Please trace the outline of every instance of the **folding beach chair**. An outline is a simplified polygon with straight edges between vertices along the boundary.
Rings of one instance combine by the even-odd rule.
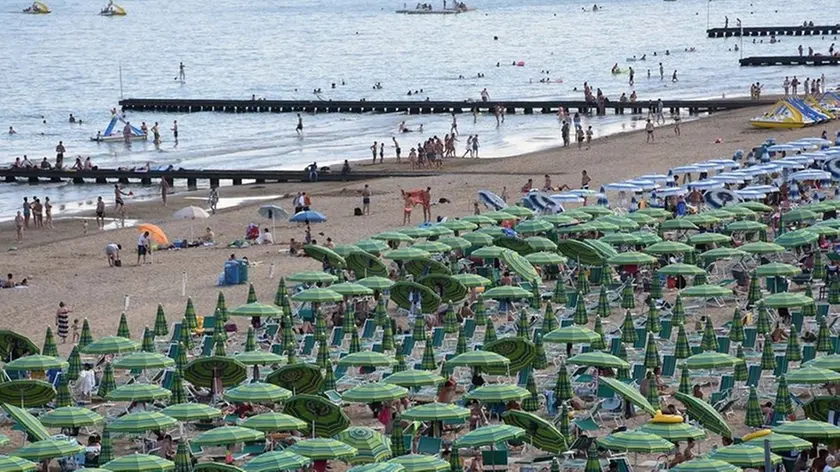
[[[676,364],[676,359],[674,355],[665,355],[662,360],[663,360],[661,375],[665,377],[673,377],[675,372]]]
[[[415,340],[413,335],[408,334],[403,339],[402,348],[402,354],[405,356],[409,356],[412,354],[415,344]]]
[[[371,339],[375,332],[376,328],[375,321],[371,317],[365,320],[361,337],[363,339]]]
[[[329,343],[333,346],[340,346],[343,339],[344,331],[342,326],[337,326],[332,329],[331,343]]]
[[[312,333],[304,335],[303,340],[303,344],[301,350],[301,355],[308,356],[312,355],[313,349],[315,345],[315,339]]]
[[[787,359],[785,355],[776,355],[775,360],[776,366],[774,370],[774,377],[778,378],[783,375],[787,372],[788,364]]]
[[[745,384],[750,387],[758,387],[761,376],[761,369],[760,365],[754,364],[756,365],[750,365],[748,369],[748,378]]]
[[[633,347],[637,349],[643,349],[646,347],[647,337],[648,339],[647,333],[648,331],[646,326],[642,327],[636,327],[637,339]]]
[[[202,357],[208,357],[212,355],[213,348],[215,344],[214,340],[212,336],[204,336],[201,348],[200,355]]]
[[[670,340],[673,328],[672,320],[668,319],[661,319],[661,329],[659,335],[660,339]]]
[[[730,346],[730,340],[728,336],[717,336],[718,349],[717,350],[718,353],[728,354]]]
[[[471,340],[475,332],[476,327],[476,323],[474,318],[466,318],[464,321],[464,334],[467,340]]]
[[[433,347],[438,348],[442,346],[444,341],[445,333],[443,327],[434,327],[432,333],[432,343]]]
[[[757,335],[757,331],[755,327],[745,327],[744,330],[745,339],[742,346],[746,349],[754,349]]]
[[[216,324],[216,320],[214,316],[207,316],[203,318],[202,328],[205,334],[213,334],[215,329]]]
[[[181,337],[181,323],[174,323],[170,330],[171,335],[169,343],[172,344],[179,344]]]
[[[805,344],[803,347],[803,356],[802,363],[812,360],[816,357],[816,349],[815,345],[811,344]]]
[[[646,370],[645,366],[642,364],[633,364],[632,369],[632,379],[636,381],[636,382],[640,384],[642,380],[643,380],[645,376]]]
[[[421,436],[418,443],[417,448],[417,454],[436,455],[441,452],[442,443],[442,439],[428,436]]]

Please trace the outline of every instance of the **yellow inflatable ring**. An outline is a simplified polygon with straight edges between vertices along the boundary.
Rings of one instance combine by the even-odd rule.
[[[682,423],[684,418],[680,415],[670,415],[662,414],[662,411],[657,410],[654,416],[651,421],[653,423]]]
[[[772,433],[773,432],[769,429],[766,429],[754,432],[744,435],[742,439],[745,442],[754,439],[766,436]]]

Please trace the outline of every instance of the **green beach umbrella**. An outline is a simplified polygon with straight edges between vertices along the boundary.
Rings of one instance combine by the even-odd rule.
[[[53,357],[40,354],[33,354],[28,356],[20,357],[7,363],[4,367],[6,371],[46,371],[52,369],[62,369],[68,367],[69,363],[57,357]]]
[[[529,254],[524,258],[533,265],[559,265],[565,263],[567,259],[564,257],[554,252],[548,252],[545,251],[541,252],[537,252]]]
[[[566,441],[564,437],[556,427],[550,422],[545,420],[534,414],[518,410],[508,410],[502,414],[502,418],[505,424],[517,427],[525,430],[525,435],[521,437],[523,441],[539,449],[549,453],[558,454],[566,449]]]
[[[673,254],[682,254],[687,252],[691,252],[695,249],[690,245],[674,241],[663,241],[647,246],[644,250],[645,253],[658,255]]]
[[[525,368],[530,366],[536,356],[536,347],[530,340],[522,337],[505,337],[484,345],[483,350],[501,355],[510,360],[510,364],[499,363],[487,366],[482,366],[482,371],[492,375],[507,375],[516,373]]]
[[[40,416],[39,421],[45,426],[54,428],[92,426],[104,420],[104,418],[94,411],[84,408],[68,406],[55,409]]]
[[[802,360],[802,351],[799,343],[798,336],[792,331],[789,333],[785,356],[788,363],[794,362],[798,362]]]
[[[116,360],[113,364],[114,369],[128,370],[139,369],[143,370],[157,368],[167,368],[175,366],[175,361],[171,358],[161,354],[141,351],[127,355]]]
[[[445,334],[453,334],[458,332],[459,325],[457,317],[455,313],[454,307],[450,299],[448,306],[444,315],[443,326]]]
[[[541,332],[545,334],[550,332],[558,328],[559,324],[555,315],[554,314],[554,310],[550,301],[546,305],[545,312],[543,316],[543,321],[541,327]]]
[[[225,446],[242,443],[261,441],[265,438],[264,433],[253,429],[236,426],[220,426],[201,433],[189,441],[192,445],[212,447]]]
[[[755,387],[750,387],[750,391],[746,409],[745,420],[745,425],[754,428],[759,428],[764,425],[765,419],[760,407],[757,391]]]
[[[613,355],[598,351],[593,352],[589,352],[576,355],[567,360],[568,364],[608,368],[628,368],[630,367],[629,363]]]
[[[292,392],[284,388],[269,383],[257,382],[240,385],[232,389],[226,390],[223,395],[226,400],[233,403],[277,403],[292,397]]]
[[[287,280],[294,282],[310,284],[316,284],[318,283],[328,285],[336,281],[337,277],[326,272],[320,271],[307,271],[305,272],[299,272],[287,277]],[[316,246],[319,251],[321,247]],[[251,304],[253,301],[249,301]]]
[[[720,460],[739,467],[746,468],[762,468],[765,463],[765,455],[763,447],[758,447],[752,444],[745,443],[718,448],[710,452],[707,457],[714,460]],[[776,455],[771,453],[770,460],[772,464],[781,464],[782,458]]]
[[[458,336],[456,346],[455,355],[463,354],[468,351],[467,345],[467,341],[465,332],[463,326],[458,326]]]
[[[783,420],[794,412],[794,407],[790,395],[785,376],[784,375],[779,378],[777,388],[777,393],[773,407],[774,409],[774,416],[772,424],[778,424],[778,420]]]
[[[639,431],[626,431],[611,434],[597,441],[598,446],[614,451],[644,453],[667,452],[673,449],[673,444],[666,440],[656,435],[644,433]]]
[[[675,395],[676,399],[685,405],[687,414],[709,431],[728,438],[732,438],[732,432],[727,421],[716,411],[712,405],[702,400],[678,391]]]
[[[387,439],[380,433],[368,427],[351,427],[336,435],[335,439],[357,450],[357,454],[349,460],[349,464],[368,464],[381,462],[391,457],[392,453]]]
[[[604,350],[608,348],[607,344],[604,331],[602,322],[600,317],[596,317],[594,329],[593,331],[600,337],[590,344],[590,347],[595,350]]]
[[[74,440],[60,439],[48,439],[34,442],[12,452],[11,455],[25,459],[35,461],[39,461],[72,456],[84,450],[84,447]]]
[[[375,255],[380,254],[380,253],[389,249],[388,245],[384,240],[377,238],[372,238],[359,241],[354,245],[363,251]],[[356,254],[355,252],[347,256],[343,256],[347,259]],[[347,262],[350,263],[349,259]]]
[[[432,344],[432,338],[427,337],[420,365],[420,369],[429,371],[437,369],[437,364],[435,360],[435,355],[434,348]]]
[[[66,371],[63,377],[66,377],[68,380],[73,381],[77,380],[82,369],[81,358],[79,353],[79,349],[78,345],[73,347],[68,358],[68,366]]]
[[[447,360],[447,365],[451,367],[457,367],[462,366],[486,368],[496,365],[501,365],[505,366],[510,364],[511,360],[503,354],[487,350],[474,350],[457,355]]]
[[[742,472],[742,469],[726,462],[719,460],[715,460],[704,458],[699,458],[684,462],[670,469],[670,470],[677,472]]]
[[[65,407],[69,407],[74,405],[74,400],[70,391],[69,384],[69,379],[64,375],[60,376],[58,385],[56,389],[56,395],[54,403],[57,408]]]
[[[45,337],[41,354],[45,356],[52,357],[58,357],[59,355],[58,351],[52,331],[49,325],[46,330]]]
[[[223,335],[220,329],[219,331],[216,331],[213,337],[214,339],[214,356],[221,357],[226,357],[226,338],[224,334]]]
[[[196,313],[193,302],[191,297],[189,297],[185,309],[184,317],[188,323],[185,326],[189,328],[189,330],[194,330],[198,328]],[[253,284],[251,284],[249,290],[249,299],[253,296],[255,302],[256,300]]]
[[[302,291],[292,295],[291,300],[300,302],[319,303],[339,302],[343,300],[342,295],[330,289],[325,288],[314,287]]]
[[[165,472],[175,470],[175,463],[157,456],[136,453],[117,458],[103,464],[102,468],[112,472]],[[100,453],[100,462],[104,462],[101,455]]]
[[[572,390],[567,368],[565,363],[562,363],[558,369],[557,378],[554,389],[555,398],[559,401],[564,402],[570,400],[574,397]]]
[[[708,436],[704,429],[695,427],[686,423],[646,423],[636,430],[648,434],[653,434],[667,440],[672,442],[683,441],[690,439],[695,440],[704,439]]]
[[[840,279],[834,278],[829,284],[828,303],[833,305],[840,304]]]
[[[840,373],[811,365],[808,365],[787,373],[784,376],[788,384],[814,384],[819,385],[840,382]]]
[[[566,304],[568,300],[567,298],[566,287],[562,281],[558,281],[555,286],[552,296],[551,300],[552,302],[562,306]]]
[[[78,344],[79,348],[82,349],[93,342],[93,338],[92,337],[91,332],[87,318],[86,317],[83,321],[80,337]]]
[[[612,233],[604,236],[599,239],[601,241],[608,244],[616,246],[629,245],[634,245],[641,244],[641,239],[638,235],[629,233]]]
[[[109,422],[107,429],[112,432],[129,433],[140,433],[150,431],[161,431],[176,425],[178,421],[161,413],[150,411],[141,411],[139,412],[130,413]]]
[[[732,342],[743,342],[745,338],[743,327],[743,321],[740,309],[736,306],[733,316],[733,318],[728,337]]]
[[[821,319],[817,336],[816,351],[819,352],[832,352],[833,346],[830,333],[825,319]],[[7,371],[9,365],[7,363]]]
[[[188,327],[188,321],[184,317],[181,322],[180,339],[180,343],[188,350],[193,350],[194,346],[192,338],[192,331]]]
[[[486,446],[491,446],[501,442],[505,442],[525,436],[525,430],[518,427],[505,424],[497,424],[480,427],[458,438],[453,444],[458,448],[478,448]]]
[[[11,456],[0,455],[0,470],[8,472],[35,472],[38,467],[36,463],[17,457]]]
[[[482,297],[487,299],[508,300],[517,300],[525,298],[529,298],[534,295],[530,292],[517,286],[499,286],[486,291],[482,295]]]
[[[757,310],[758,312],[755,323],[757,334],[768,334],[771,332],[771,328],[769,319],[769,315],[767,311],[767,307],[763,302],[759,302]]]
[[[803,317],[813,317],[817,316],[816,302],[804,305],[802,308]],[[814,299],[812,288],[810,282],[806,287],[804,295],[809,298]]]
[[[582,326],[588,324],[588,317],[587,313],[584,299],[583,292],[578,291],[577,296],[578,301],[574,312],[573,319],[574,324]]]
[[[444,472],[450,470],[450,463],[434,456],[419,454],[407,454],[390,460],[388,463],[393,464],[400,465],[404,467],[405,472]]]
[[[384,351],[390,351],[394,349],[394,338],[392,330],[391,323],[386,321],[383,328],[383,335],[381,343]]]
[[[169,328],[167,323],[163,306],[160,304],[158,304],[155,320],[153,336],[165,336],[169,334]]]
[[[489,344],[497,340],[497,336],[495,328],[492,319],[488,317],[485,326],[485,334],[483,342],[484,346],[485,345]]]
[[[610,258],[607,262],[611,265],[621,266],[628,265],[648,265],[656,262],[656,258],[645,253],[629,251],[631,252],[624,252]],[[661,242],[656,244],[662,244]]]
[[[165,415],[185,422],[192,421],[206,421],[221,418],[223,414],[221,410],[199,403],[182,403],[174,404],[160,411]]]
[[[405,445],[403,439],[404,432],[402,427],[400,415],[396,414],[393,419],[393,426],[390,444],[392,457],[397,457],[406,454]]]
[[[644,360],[644,366],[648,369],[652,370],[656,368],[661,366],[662,363],[658,353],[653,333],[648,333],[648,339],[646,345]]]
[[[228,321],[229,317],[225,299],[223,292],[219,291],[217,298],[216,306],[214,311],[214,315],[216,319],[216,326],[223,326]],[[283,289],[282,296],[285,297],[285,286],[282,277],[281,280],[281,285]],[[282,306],[283,300],[288,301],[284,298],[279,300],[275,300],[275,304],[280,301]],[[156,330],[157,333],[157,327]]]
[[[692,355],[691,349],[688,340],[684,327],[681,323],[678,327],[678,331],[677,338],[674,350],[674,355],[676,359],[686,359]]]
[[[693,264],[674,263],[658,269],[657,273],[661,275],[676,276],[681,276],[685,277],[694,276],[705,273],[705,271]]]
[[[136,401],[147,402],[151,402],[155,400],[166,400],[172,395],[171,391],[158,385],[135,383],[124,385],[117,388],[108,393],[105,398],[110,401],[122,401],[131,402]]]
[[[656,411],[647,399],[640,393],[638,389],[628,384],[614,378],[606,377],[600,377],[598,381],[602,381],[617,393],[627,400],[651,415],[655,415]]]
[[[765,336],[764,341],[764,345],[761,358],[760,364],[761,370],[767,370],[771,371],[775,370],[776,366],[775,356],[772,345],[772,342],[769,336]]]
[[[314,314],[315,318],[314,329],[314,337],[316,341],[326,341],[327,337],[326,328],[326,323],[323,312],[319,309],[316,309]]]
[[[196,386],[207,388],[212,388],[214,379],[219,378],[224,387],[232,387],[244,381],[247,376],[247,367],[240,362],[232,358],[217,356],[200,357],[193,360],[184,367],[183,375],[184,379]]]
[[[715,369],[730,368],[741,362],[738,358],[727,354],[720,353],[713,351],[705,351],[691,356],[685,360],[685,364],[688,368],[693,370],[698,369]]]
[[[316,359],[316,365],[321,369],[326,368],[330,361],[330,353],[325,339],[323,339],[318,341],[318,353]],[[351,348],[352,350],[352,343]]]
[[[140,350],[145,353],[154,353],[156,350],[154,344],[154,335],[148,326],[144,328],[141,346]]]
[[[107,463],[114,460],[113,447],[110,429],[105,428],[102,434],[101,448],[99,457],[100,463]]]
[[[785,422],[772,428],[773,432],[791,435],[811,441],[825,441],[840,438],[840,427],[821,421],[809,419]]]
[[[685,323],[685,311],[682,299],[682,296],[678,294],[675,300],[674,305],[672,308],[672,324],[681,325]]]
[[[329,360],[324,370],[324,376],[322,381],[318,389],[321,394],[332,390],[336,390],[336,379],[334,370],[332,362]]]
[[[412,332],[413,338],[417,341],[423,341],[427,339],[425,324],[425,317],[421,314],[417,314],[415,317]]]
[[[697,285],[684,289],[679,294],[684,297],[706,298],[721,297],[731,295],[731,290],[715,285]]]
[[[760,277],[789,277],[797,275],[803,272],[798,267],[788,264],[776,262],[762,265],[756,268],[755,271],[756,275]]]
[[[350,420],[341,407],[333,403],[324,397],[305,394],[298,394],[285,402],[284,412],[306,422],[309,431],[318,437],[331,437],[350,427]]]
[[[532,365],[533,369],[540,370],[545,369],[549,366],[544,345],[542,341],[542,337],[541,333],[535,330],[534,337],[534,344],[536,352]]]
[[[429,385],[437,385],[444,382],[444,378],[430,371],[420,370],[415,370],[411,369],[394,373],[382,380],[383,382],[396,385],[407,388],[412,388]],[[450,366],[450,360],[446,363]]]
[[[522,279],[532,281],[541,279],[536,270],[530,262],[522,256],[515,252],[509,250],[502,252],[501,257],[502,261],[506,264],[509,270],[519,275]]]
[[[650,294],[651,298],[655,300],[662,299],[664,295],[663,296],[663,291],[660,278],[657,276],[653,276],[651,281],[651,285]]]
[[[438,308],[441,302],[440,298],[433,290],[426,286],[415,282],[407,281],[401,281],[394,284],[390,289],[390,300],[402,309],[411,310],[419,295],[420,307],[423,313],[432,313]]]
[[[186,390],[183,384],[183,376],[181,367],[176,367],[173,373],[173,381],[169,388],[172,394],[170,398],[170,405],[175,405],[185,403],[187,403],[187,397]]]
[[[597,446],[595,442],[591,442],[589,449],[587,453],[587,458],[584,469],[584,472],[601,472],[602,470],[598,453]]]
[[[388,277],[388,268],[382,260],[376,255],[380,252],[388,248],[388,246],[380,241],[369,241],[373,245],[382,245],[382,249],[374,250],[373,246],[365,246],[367,249],[345,256],[347,267],[355,273],[357,279],[374,277],[383,278]],[[367,285],[370,288],[374,288]]]
[[[751,254],[756,254],[760,255],[767,254],[782,253],[785,251],[785,247],[775,243],[770,243],[761,241],[759,242],[749,243],[741,246],[737,249],[743,252]]]
[[[536,384],[533,377],[533,370],[529,368],[526,383],[526,388],[529,392],[529,396],[523,400],[521,406],[524,411],[534,412],[539,410],[540,406],[540,402],[537,393]]]
[[[655,299],[651,298],[649,304],[649,308],[647,320],[646,324],[647,330],[651,333],[659,333],[661,330],[661,325],[659,317],[659,310],[656,304]]]
[[[114,375],[113,368],[110,362],[106,362],[105,365],[97,394],[101,398],[106,398],[108,394],[112,391],[116,389],[116,383]]]
[[[131,338],[130,332],[128,326],[125,312],[121,313],[121,314],[117,331],[116,336],[129,339]]]
[[[688,241],[690,244],[697,245],[707,245],[714,244],[716,245],[730,243],[731,241],[731,237],[723,234],[707,232],[708,233],[697,233],[689,236]]]
[[[628,283],[624,285],[622,290],[620,308],[627,310],[634,309],[636,305],[635,301],[635,297],[632,284]]]
[[[187,447],[186,441],[179,441],[177,448],[174,462],[175,466],[175,472],[192,472],[193,470],[191,459],[191,455]]]
[[[701,340],[701,349],[704,351],[716,351],[718,348],[718,344],[717,339],[711,319],[712,318],[707,316]]]
[[[621,330],[621,339],[622,343],[633,344],[638,340],[638,335],[635,329],[635,326],[629,309],[627,309],[625,313],[625,317],[622,323]]]
[[[440,421],[461,419],[468,418],[470,414],[470,410],[453,404],[433,403],[429,403],[410,408],[402,412],[401,418],[405,420],[416,421]]]
[[[826,266],[822,260],[822,252],[819,250],[813,252],[813,264],[812,279],[817,280],[826,280]]]
[[[247,418],[242,424],[242,427],[264,432],[274,432],[298,430],[305,430],[307,426],[306,422],[287,414],[275,412],[267,412]]]
[[[817,233],[810,231],[807,229],[802,229],[785,233],[775,239],[774,243],[779,245],[788,249],[805,246],[809,246],[816,242],[820,238]]]
[[[743,346],[739,344],[736,351],[736,358],[740,360],[741,362],[736,363],[733,375],[736,381],[746,381],[748,378],[748,372],[746,364],[746,358],[744,354]]]
[[[415,243],[409,247],[413,249],[425,251],[432,254],[442,253],[446,253],[452,251],[451,247],[441,242],[437,241],[422,241],[424,242]]]
[[[373,290],[363,285],[350,282],[342,282],[330,286],[329,289],[344,296],[366,296],[373,295]]]
[[[396,261],[405,261],[429,259],[431,256],[430,252],[410,247],[389,251],[383,254],[383,258]]]
[[[689,395],[692,393],[692,390],[690,374],[688,367],[683,364],[681,368],[680,379],[678,390],[680,392]]]
[[[400,386],[388,383],[369,383],[355,386],[349,389],[342,394],[343,401],[358,403],[373,403],[382,402],[399,399],[408,396],[408,390]]]
[[[81,349],[81,353],[93,355],[121,354],[138,350],[140,345],[134,341],[123,337],[115,336],[106,336],[91,343]]]
[[[703,286],[707,284],[708,284],[708,279],[707,274],[704,272],[702,273],[694,276],[693,281],[694,282],[692,282],[694,286]]]
[[[527,389],[513,384],[489,384],[477,388],[467,393],[464,398],[470,400],[474,400],[486,403],[504,403],[510,401],[520,401],[532,395]]]
[[[810,449],[812,445],[807,441],[791,435],[776,433],[770,433],[770,434],[745,441],[745,444],[754,445],[763,448],[765,440],[770,442],[770,450],[774,452],[800,451]]]
[[[185,368],[188,362],[186,353],[187,349],[183,343],[179,343],[179,347],[177,351],[175,359],[175,363],[176,369],[183,371],[183,368]]]
[[[553,241],[545,237],[541,236],[532,236],[524,239],[532,249],[532,250],[546,252],[552,254],[556,254],[557,246]]]

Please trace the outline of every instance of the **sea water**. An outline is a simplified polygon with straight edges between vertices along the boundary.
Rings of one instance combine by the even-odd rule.
[[[391,0],[205,1],[122,0],[128,16],[106,18],[96,15],[103,5],[80,0],[47,1],[53,12],[48,15],[25,15],[26,0],[8,0],[0,6],[0,159],[3,166],[26,154],[36,164],[45,156],[54,162],[56,143],[64,141],[68,166],[80,155],[103,167],[165,165],[188,168],[300,169],[313,162],[324,164],[371,158],[370,145],[385,140],[387,157],[394,156],[392,137],[396,137],[404,155],[424,139],[449,133],[451,116],[435,115],[369,114],[304,114],[304,137],[295,134],[295,114],[127,113],[133,125],[160,123],[164,141],[158,147],[149,142],[98,144],[88,140],[105,127],[120,98],[229,98],[385,100],[477,100],[485,87],[493,100],[582,98],[583,81],[601,89],[612,101],[635,90],[642,101],[664,98],[714,98],[747,94],[749,84],[760,80],[766,93],[778,93],[784,76],[816,77],[823,73],[835,84],[831,67],[738,67],[740,55],[793,55],[799,44],[825,54],[834,37],[780,37],[780,42],[706,38],[707,14],[712,26],[734,25],[739,17],[745,26],[834,23],[825,13],[835,5],[827,0],[796,4],[780,0],[747,1],[735,0],[612,0],[598,1],[599,12],[590,12],[593,1],[543,0],[468,0],[474,11],[458,15],[402,15],[393,13],[405,3]],[[499,128],[493,115],[458,115],[458,154],[464,153],[467,135],[479,134],[482,157],[502,157],[559,145],[559,121],[551,115],[509,115]],[[12,218],[23,196],[50,196],[60,212],[85,207],[99,195],[111,201],[110,187],[67,183],[31,185],[1,184],[0,219]],[[585,119],[597,136],[638,127],[637,117],[610,115]],[[628,75],[609,73],[615,62],[622,69],[635,68],[635,87],[628,85]],[[424,134],[396,132],[401,121],[414,130],[424,125]],[[177,119],[181,140],[176,144],[170,130]],[[179,62],[185,63],[186,82],[177,80]],[[84,123],[67,123],[70,112]],[[137,195],[154,191],[131,186]],[[665,80],[659,80],[659,62],[663,63]],[[627,58],[646,56],[646,61],[629,62]],[[4,132],[11,125],[18,133],[11,136]],[[671,82],[672,71],[677,70],[679,82]]]

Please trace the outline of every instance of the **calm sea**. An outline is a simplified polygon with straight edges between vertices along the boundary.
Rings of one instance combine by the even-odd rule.
[[[4,165],[25,154],[34,160],[53,156],[58,140],[65,142],[70,163],[75,155],[89,156],[100,167],[171,164],[193,168],[300,168],[313,161],[325,163],[368,158],[372,142],[385,140],[392,156],[391,137],[397,137],[405,153],[422,137],[397,135],[397,126],[404,119],[411,128],[424,124],[425,136],[447,134],[451,119],[446,116],[358,115],[304,115],[305,138],[296,137],[294,114],[129,114],[132,124],[161,122],[165,140],[158,149],[149,143],[95,144],[87,139],[104,128],[120,97],[164,97],[313,99],[318,88],[322,99],[404,99],[408,91],[423,90],[418,99],[476,99],[485,87],[494,99],[580,98],[584,80],[600,88],[612,99],[632,91],[625,75],[610,74],[613,63],[636,68],[636,91],[642,100],[671,97],[696,98],[744,95],[752,81],[766,82],[765,92],[778,91],[783,75],[816,76],[824,73],[834,85],[836,74],[831,68],[795,67],[739,68],[739,55],[794,54],[799,43],[825,53],[834,38],[782,38],[778,44],[744,42],[741,52],[733,50],[739,39],[706,39],[707,13],[714,27],[739,18],[746,25],[833,23],[826,15],[836,4],[822,0],[812,2],[721,0],[604,0],[593,14],[591,1],[545,0],[474,0],[475,11],[460,15],[422,16],[394,14],[405,3],[391,0],[203,1],[124,0],[117,2],[129,12],[126,17],[108,18],[96,15],[103,5],[85,0],[55,0],[47,2],[54,12],[48,15],[25,15],[26,0],[6,0],[0,8],[0,131],[13,126],[19,134],[0,133],[0,159]],[[462,152],[468,134],[480,134],[484,157],[506,156],[558,145],[559,125],[554,116],[512,116],[498,129],[492,116],[459,116]],[[24,195],[46,196],[75,210],[81,202],[112,194],[107,188],[93,186],[1,184],[0,219],[10,218]],[[632,119],[609,116],[590,120],[598,135],[635,127]],[[168,129],[178,119],[181,139],[176,147]],[[179,61],[186,65],[186,83],[176,82]],[[67,123],[70,112],[84,121],[82,125]],[[627,58],[647,54],[647,61],[627,62]],[[659,80],[659,62],[663,63],[665,80]],[[676,69],[680,82],[669,80]],[[510,65],[523,60],[524,67]]]

